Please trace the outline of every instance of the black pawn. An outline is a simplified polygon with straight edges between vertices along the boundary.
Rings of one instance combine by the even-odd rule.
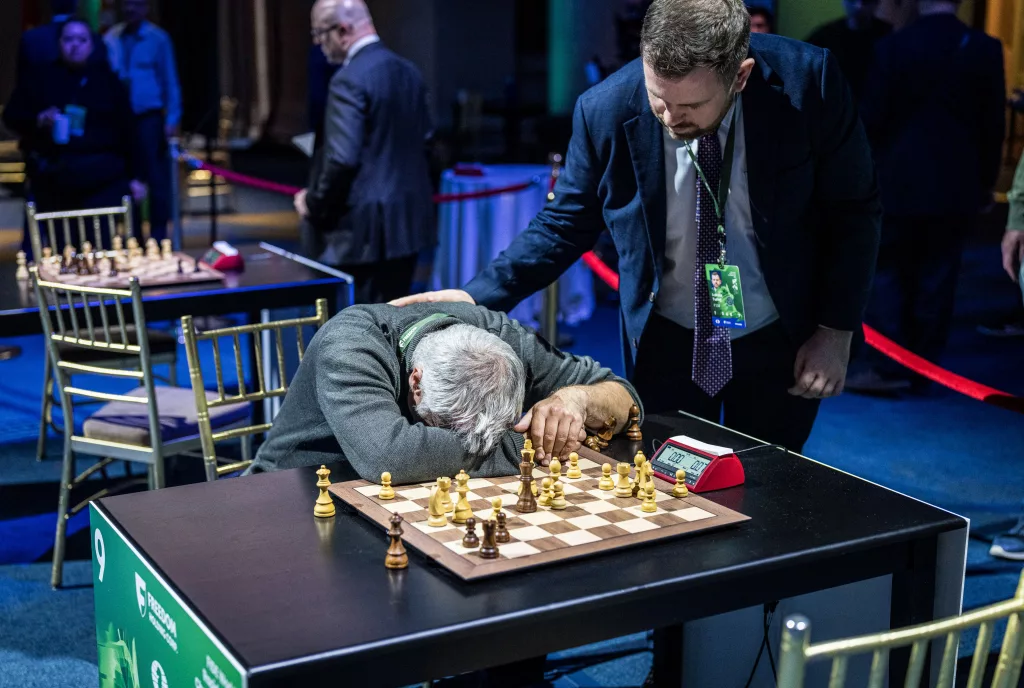
[[[183,259],[178,259],[177,265],[178,267],[177,271],[179,275],[184,273],[183,264]]]
[[[497,519],[495,534],[495,542],[503,544],[511,541],[511,537],[506,525],[506,514],[503,512],[499,512],[496,517]]]
[[[493,519],[482,522],[483,532],[484,534],[482,543],[478,552],[480,557],[484,559],[495,559],[499,557],[499,552],[497,547],[495,537],[496,523]]]
[[[472,549],[476,548],[480,545],[480,541],[475,531],[476,523],[476,519],[471,517],[466,519],[466,533],[462,541],[463,547]]]
[[[194,264],[193,273],[197,273],[201,271],[200,264],[198,260],[194,260]]]

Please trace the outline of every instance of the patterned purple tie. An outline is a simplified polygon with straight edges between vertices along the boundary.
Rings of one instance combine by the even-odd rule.
[[[717,228],[718,224],[713,197],[697,173],[697,244],[694,283],[695,302],[694,306],[695,330],[692,369],[692,380],[711,397],[715,397],[732,377],[732,361],[730,335],[727,328],[713,326],[712,307],[705,271],[705,264],[718,263],[720,256],[720,246]],[[707,179],[708,185],[717,192],[721,175],[723,155],[717,132],[703,137],[698,142],[697,160]]]

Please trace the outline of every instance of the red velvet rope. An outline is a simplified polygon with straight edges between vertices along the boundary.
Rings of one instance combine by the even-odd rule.
[[[205,170],[230,182],[281,194],[293,195],[300,191],[300,188],[268,181],[239,173],[212,165],[189,156],[184,156],[186,161],[196,168]],[[525,190],[534,184],[534,182],[525,182],[509,186],[472,192],[447,194],[437,194],[433,196],[433,203],[440,203],[479,199]]]

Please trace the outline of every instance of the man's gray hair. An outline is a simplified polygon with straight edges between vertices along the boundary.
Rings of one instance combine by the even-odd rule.
[[[450,429],[458,435],[468,453],[474,456],[486,455],[496,447],[502,437],[520,418],[525,394],[525,370],[522,362],[511,347],[495,335],[471,325],[457,324],[427,335],[418,344],[413,353],[413,366],[422,370],[422,399],[415,411],[430,425]]]
[[[661,78],[674,80],[679,79],[702,67],[714,72],[727,85],[731,85],[742,62],[748,55],[750,36],[750,17],[743,0],[654,0],[645,17],[641,37],[641,52],[645,63]]]

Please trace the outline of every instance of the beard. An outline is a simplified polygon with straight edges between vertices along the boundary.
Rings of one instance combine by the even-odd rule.
[[[667,126],[661,118],[656,116],[659,121],[673,140],[686,141],[694,141],[717,131],[735,102],[736,94],[731,94],[722,110],[717,116],[712,126],[702,128],[690,127],[681,131]]]

